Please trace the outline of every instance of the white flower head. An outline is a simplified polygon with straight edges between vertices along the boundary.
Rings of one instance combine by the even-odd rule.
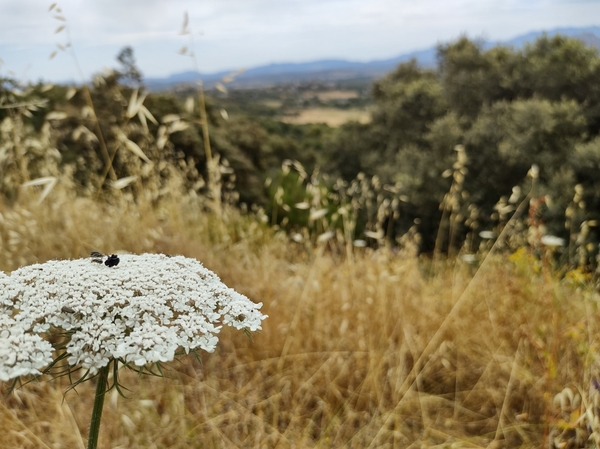
[[[81,365],[93,374],[114,359],[139,366],[173,360],[177,350],[189,351],[200,349],[212,352],[218,341],[217,335],[223,325],[253,331],[261,329],[261,321],[267,317],[260,313],[261,303],[257,304],[223,284],[217,276],[196,260],[180,256],[171,257],[160,254],[110,256],[111,266],[93,259],[53,261],[27,266],[14,271],[9,278],[0,278],[0,306],[11,300],[15,312],[14,321],[24,329],[30,328],[38,334],[54,329],[65,331],[71,336],[66,348],[70,366]]]

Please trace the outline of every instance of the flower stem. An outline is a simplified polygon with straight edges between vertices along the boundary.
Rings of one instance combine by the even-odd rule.
[[[99,372],[93,409],[91,418],[88,442],[88,449],[97,449],[98,445],[98,440],[104,400],[107,389],[107,382],[110,364],[110,363],[100,369]]]

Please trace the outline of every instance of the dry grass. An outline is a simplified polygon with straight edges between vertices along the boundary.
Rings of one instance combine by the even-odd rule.
[[[368,123],[370,120],[370,115],[368,111],[363,109],[343,109],[323,107],[316,107],[314,108],[309,108],[294,112],[294,111],[289,112],[290,115],[283,116],[279,119],[285,123],[296,124],[324,123],[332,127],[337,127],[349,121],[358,121],[361,123]],[[291,115],[295,113],[297,115]]]
[[[14,247],[4,247],[2,269],[10,270],[21,264],[53,258],[85,256],[91,249],[177,253],[200,259],[229,285],[262,303],[268,316],[263,331],[251,341],[239,333],[224,331],[216,353],[203,355],[201,364],[191,358],[172,364],[166,380],[125,374],[122,381],[132,389],[127,400],[111,393],[105,407],[99,444],[104,448],[341,447],[512,447],[538,447],[558,432],[561,417],[568,421],[574,409],[585,412],[597,395],[589,390],[597,353],[597,295],[579,285],[572,276],[560,282],[524,251],[517,254],[511,263],[503,257],[490,258],[474,275],[472,267],[454,263],[433,268],[424,260],[398,257],[386,250],[358,252],[352,261],[342,259],[321,248],[300,250],[253,219],[226,208],[222,227],[194,201],[166,201],[157,207],[127,204],[103,204],[57,191],[52,200],[38,205],[24,200],[18,207],[0,209],[5,224],[10,221]],[[88,382],[63,398],[66,380],[28,384],[0,403],[0,429],[4,448],[84,447],[95,387]],[[551,400],[566,387],[578,392],[586,405],[563,404],[563,410]],[[585,428],[583,421],[564,431]]]

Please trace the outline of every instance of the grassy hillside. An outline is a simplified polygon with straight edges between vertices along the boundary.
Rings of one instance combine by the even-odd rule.
[[[224,331],[216,352],[170,364],[164,379],[123,373],[121,381],[130,389],[122,399],[114,390],[106,400],[99,447],[220,447],[479,447],[537,447],[564,442],[584,444],[590,436],[596,442],[598,392],[591,386],[597,372],[598,330],[598,295],[579,270],[557,279],[547,258],[537,259],[526,249],[509,254],[489,254],[477,268],[459,260],[422,260],[413,254],[357,248],[351,258],[336,254],[331,245],[301,246],[258,222],[255,218],[225,207],[221,220],[204,210],[195,199],[184,197],[155,205],[126,202],[111,204],[72,196],[67,190],[40,204],[26,197],[12,207],[2,206],[4,248],[1,268],[9,271],[22,264],[54,258],[85,257],[93,247],[108,251],[161,252],[198,258],[229,285],[264,305],[263,312],[269,315],[262,331],[250,341],[245,335]],[[22,387],[2,400],[0,411],[3,448],[83,447],[93,399],[93,386],[88,382],[63,397],[68,381],[64,378],[53,381],[46,379]]]

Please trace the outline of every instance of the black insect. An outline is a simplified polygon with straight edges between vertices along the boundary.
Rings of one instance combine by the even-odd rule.
[[[91,259],[92,257],[92,262],[101,264],[103,260],[104,256],[103,254],[97,251],[92,251],[90,255]]]
[[[113,267],[118,265],[120,260],[119,259],[116,254],[111,254],[104,263],[107,267]]]
[[[68,306],[63,306],[61,309],[62,312],[71,314],[75,313],[75,310]]]

